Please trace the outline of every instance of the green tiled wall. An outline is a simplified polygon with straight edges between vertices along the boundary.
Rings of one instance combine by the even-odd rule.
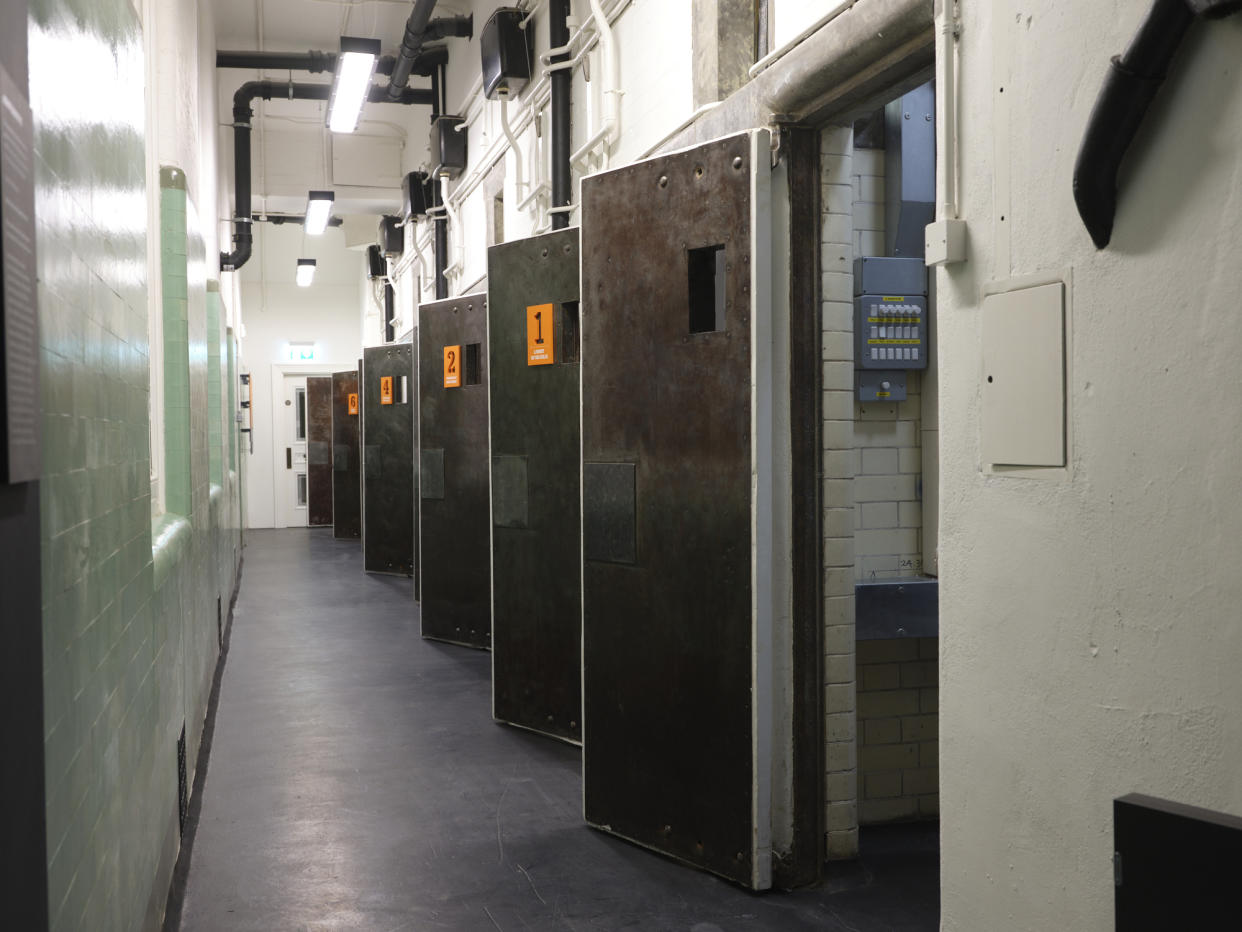
[[[157,589],[151,508],[147,281],[146,208],[145,162],[143,41],[138,19],[130,0],[30,0],[30,89],[35,128],[44,455],[44,474],[40,483],[49,901],[53,930],[157,930],[178,848],[176,738],[186,722],[191,766],[196,756],[216,648],[216,599],[227,606],[240,546],[236,482],[222,489],[214,509],[209,494],[208,367],[205,256],[192,206],[161,202],[162,227],[182,214],[183,248],[162,254],[173,299],[184,303],[184,324],[166,333],[175,345],[165,348],[171,422],[184,450],[169,461],[169,509],[181,514]],[[89,93],[65,78],[65,63],[90,60]]]
[[[222,486],[224,479],[223,471],[224,455],[223,441],[222,370],[221,366],[223,343],[221,328],[222,306],[218,282],[209,281],[207,285],[206,303],[207,353],[208,375],[207,387],[208,395],[208,433],[209,479],[212,486]]]
[[[173,514],[187,516],[191,511],[190,450],[189,313],[187,198],[185,174],[176,168],[165,166],[160,169],[161,266],[163,310],[165,462],[164,466],[165,510]]]
[[[238,426],[235,422],[235,414],[238,410],[237,403],[238,379],[235,338],[232,328],[227,328],[227,396],[228,402],[226,414],[226,429],[228,436],[229,459],[228,464],[230,470],[236,471],[238,467],[237,453],[238,433]]]

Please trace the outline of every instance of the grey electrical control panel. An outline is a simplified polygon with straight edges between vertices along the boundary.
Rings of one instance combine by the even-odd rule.
[[[929,330],[926,269],[922,260],[911,258],[868,257],[856,260],[854,268],[855,300],[855,346],[856,396],[859,401],[901,401],[907,397],[907,371],[926,369]]]

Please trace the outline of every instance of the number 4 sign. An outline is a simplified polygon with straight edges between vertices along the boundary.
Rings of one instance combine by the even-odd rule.
[[[542,304],[527,307],[528,366],[545,365],[554,363],[553,334],[553,304]]]
[[[445,388],[461,387],[461,345],[444,346],[444,378],[443,383]]]

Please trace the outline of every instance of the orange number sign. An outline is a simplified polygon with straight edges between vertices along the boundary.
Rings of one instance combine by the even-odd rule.
[[[461,387],[461,345],[444,346],[444,388],[450,388]]]
[[[527,307],[527,344],[528,366],[545,365],[554,363],[553,332],[553,304],[543,304]]]
[[[357,415],[359,407],[358,399],[359,397],[357,393],[348,393],[348,415]]]
[[[389,405],[393,404],[393,377],[388,376],[386,377],[381,377],[380,381],[381,405]]]

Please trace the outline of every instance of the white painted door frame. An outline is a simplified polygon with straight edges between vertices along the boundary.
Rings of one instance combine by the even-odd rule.
[[[281,447],[286,446],[285,437],[287,426],[284,421],[284,402],[285,379],[289,377],[305,378],[331,376],[333,372],[357,368],[357,360],[352,363],[328,363],[324,362],[271,364],[271,404],[272,420],[271,441],[273,526],[280,529],[288,525],[282,520],[281,487],[284,474],[288,471],[281,453]],[[307,418],[309,424],[309,412]]]

